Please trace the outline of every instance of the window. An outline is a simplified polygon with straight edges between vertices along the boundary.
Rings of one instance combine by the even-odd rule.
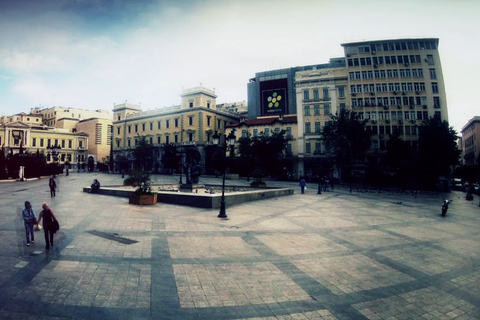
[[[179,142],[179,138],[178,134],[174,134],[174,143],[178,143]]]
[[[308,100],[309,98],[309,91],[308,90],[304,90],[304,100]]]
[[[165,138],[165,144],[169,145],[168,144],[170,143],[170,138],[169,140],[170,136],[168,135],[166,135]]]
[[[253,137],[257,137],[258,135],[258,129],[253,129]],[[242,133],[243,135],[243,132]]]
[[[160,119],[157,123],[157,129],[161,129],[161,122]]]
[[[438,93],[438,84],[436,82],[432,82],[432,92],[434,93]]]
[[[436,73],[435,69],[429,69],[430,74],[430,78],[434,80],[437,79],[436,74]]]
[[[434,101],[434,108],[438,108],[442,107],[440,105],[440,98],[438,97],[433,97]]]
[[[286,130],[286,137],[287,139],[291,139],[292,137],[292,127],[287,127]]]
[[[150,144],[153,144],[153,138],[152,135],[149,139]]]
[[[314,115],[320,115],[320,105],[314,105]]]
[[[188,120],[189,122],[189,126],[192,126],[193,125],[193,121],[194,117],[193,116],[189,116]]]
[[[65,141],[63,138],[61,142],[61,147],[64,148],[65,148]]]
[[[346,110],[346,104],[344,103],[340,103],[340,111],[342,111]]]
[[[32,147],[35,147],[36,145],[36,138],[32,138]],[[1,143],[1,139],[0,141]]]
[[[320,141],[316,141],[315,144],[315,149],[314,153],[319,154],[321,153],[321,143]]]
[[[126,128],[128,128],[128,133],[131,133],[131,126],[130,125]]]
[[[146,124],[144,123],[142,123],[142,131],[146,131]]]
[[[304,115],[306,116],[310,116],[310,107],[311,106],[307,105],[305,106],[304,107]]]
[[[166,120],[166,128],[168,129],[169,128],[169,124],[170,122],[169,121],[171,120]]]
[[[174,126],[177,127],[179,126],[179,119],[177,118],[175,119],[174,120]]]
[[[314,99],[319,99],[319,93],[318,89],[314,89],[313,91]]]
[[[329,92],[328,88],[324,88],[323,91],[323,97],[324,99],[328,99],[329,97]]]
[[[72,146],[72,140],[68,140],[68,148],[70,148],[71,150]]]
[[[121,129],[121,127],[117,127],[117,134],[120,135]]]
[[[150,130],[153,130],[153,122],[150,122]]]
[[[189,108],[193,108],[193,101],[190,101],[189,104]]]
[[[344,96],[345,98],[345,87],[341,86],[343,87],[339,87],[338,89],[339,93],[339,97],[343,98]]]
[[[194,133],[188,133],[188,140],[189,142],[193,142],[194,140]]]
[[[325,104],[324,107],[324,114],[326,115],[330,115],[330,106],[329,104]]]
[[[357,71],[355,73],[355,79],[357,80],[361,79],[360,73],[361,72]]]
[[[138,132],[138,124],[135,124],[134,127],[135,128],[135,132]]]
[[[159,134],[157,137],[157,144],[160,145],[161,143],[161,137]]]
[[[310,155],[311,151],[311,144],[312,143],[308,142],[306,144],[306,153],[309,153]]]
[[[320,133],[321,131],[321,127],[320,122],[315,122],[315,133]]]
[[[305,122],[305,133],[311,133],[311,123],[309,122]]]
[[[428,65],[434,65],[434,62],[433,55],[427,55],[427,59],[426,57]]]
[[[211,126],[211,116],[207,116],[207,126]]]
[[[270,137],[270,129],[269,128],[265,128],[265,137]]]

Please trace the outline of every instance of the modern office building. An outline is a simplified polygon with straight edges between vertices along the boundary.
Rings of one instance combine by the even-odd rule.
[[[462,143],[461,150],[463,150],[463,165],[477,165],[479,164],[478,160],[480,155],[480,138],[478,141],[476,137],[480,137],[480,116],[475,116],[467,122],[467,124],[462,128],[461,133],[462,134],[461,143]]]
[[[231,112],[218,110],[216,104],[217,96],[213,90],[201,86],[184,90],[181,95],[182,100],[180,105],[152,110],[144,111],[138,106],[129,104],[116,105],[113,110],[114,115],[113,130],[113,144],[114,160],[118,162],[122,158],[126,158],[129,162],[133,161],[132,152],[141,136],[145,136],[150,143],[154,145],[157,149],[155,162],[161,164],[162,145],[174,143],[178,147],[186,148],[187,146],[196,147],[202,156],[200,165],[205,169],[209,167],[210,155],[206,152],[205,147],[212,144],[212,136],[217,131],[224,136],[226,127],[239,121],[239,116]]]

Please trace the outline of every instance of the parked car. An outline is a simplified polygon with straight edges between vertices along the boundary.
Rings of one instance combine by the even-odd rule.
[[[464,191],[464,187],[462,183],[462,180],[458,178],[454,178],[452,182],[452,189],[455,190]]]

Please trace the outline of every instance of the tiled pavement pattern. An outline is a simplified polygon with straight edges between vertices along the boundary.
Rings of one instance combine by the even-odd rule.
[[[383,193],[350,193],[343,188],[317,195],[315,185],[309,183],[307,193],[247,203],[227,208],[228,220],[217,218],[218,211],[170,205],[140,206],[129,205],[127,199],[82,193],[81,189],[97,177],[103,185],[122,183],[120,175],[73,173],[69,177],[61,176],[61,189],[56,198],[50,199],[46,179],[24,182],[0,182],[0,319],[102,319],[195,319],[216,320],[371,319],[480,319],[480,210],[477,196],[474,202],[465,201],[461,192],[453,192],[447,197],[454,200],[445,219],[439,215],[443,195],[430,193],[417,196]],[[31,201],[38,212],[43,201],[49,201],[61,224],[54,248],[46,252],[43,234],[37,232],[34,246],[27,247],[20,213],[25,200]],[[155,181],[168,184],[178,182],[178,176],[154,176]],[[297,183],[268,181],[269,186],[286,186],[298,189]],[[202,176],[201,183],[220,183],[220,179]],[[239,180],[227,184],[247,185],[247,181]]]

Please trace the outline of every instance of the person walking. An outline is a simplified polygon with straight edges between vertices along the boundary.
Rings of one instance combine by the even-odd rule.
[[[22,217],[24,221],[26,233],[26,236],[27,246],[30,246],[30,243],[34,243],[34,225],[37,224],[37,218],[34,210],[31,205],[29,201],[25,201],[25,209],[23,209],[22,213]]]
[[[54,242],[54,234],[57,230],[56,226],[58,226],[58,222],[53,212],[49,207],[48,203],[43,203],[42,206],[43,210],[40,212],[38,220],[38,224],[41,224],[40,223],[43,218],[43,226],[45,238],[46,245],[46,249],[49,249],[51,245],[53,248]]]
[[[55,193],[57,185],[56,184],[54,176],[53,178],[52,176],[49,180],[50,193],[52,198],[55,197]]]
[[[300,181],[299,185],[301,189],[301,193],[304,194],[305,192],[306,183],[304,178],[303,177]]]

